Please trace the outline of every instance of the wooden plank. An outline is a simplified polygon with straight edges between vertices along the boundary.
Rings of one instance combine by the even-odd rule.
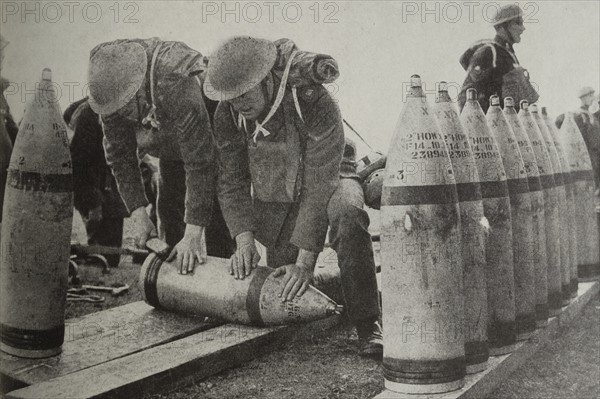
[[[261,328],[229,324],[198,333],[191,336],[106,363],[9,393],[7,398],[31,399],[70,398],[138,398],[148,394],[176,389],[224,370],[241,364],[275,349],[299,335],[311,334],[337,325],[341,320],[341,315],[299,326],[287,326],[268,328]]]
[[[34,384],[74,372],[141,351],[152,347],[179,339],[221,324],[214,321],[205,322],[203,318],[194,318],[156,310],[150,306],[140,302],[140,303],[118,307],[76,320],[71,326],[81,326],[81,330],[74,328],[72,338],[64,343],[62,355],[44,359],[25,359],[12,356],[3,353],[0,362],[0,371],[7,381],[13,380],[28,385]]]
[[[600,283],[596,282],[579,283],[578,297],[570,304],[562,309],[561,313],[556,317],[550,318],[547,328],[536,330],[529,340],[518,344],[517,349],[511,354],[495,357],[490,357],[487,369],[480,373],[466,376],[465,381],[465,386],[459,390],[442,394],[422,395],[409,395],[385,390],[373,399],[479,399],[487,397],[500,383],[505,380],[516,370],[521,366],[539,349],[548,343],[550,339],[560,332],[560,327],[575,321],[585,306],[599,291]]]

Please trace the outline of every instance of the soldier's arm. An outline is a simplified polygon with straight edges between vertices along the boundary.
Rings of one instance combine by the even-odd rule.
[[[221,102],[218,106],[214,116],[215,136],[218,152],[219,167],[218,190],[219,200],[224,217],[232,237],[235,237],[242,233],[256,230],[251,195],[251,179],[246,139],[244,135],[238,131],[234,123],[228,104]]]
[[[328,226],[327,209],[328,202],[339,183],[340,165],[344,148],[344,137],[341,114],[336,102],[323,86],[313,86],[298,92],[307,135],[304,139],[306,144],[303,160],[304,168],[302,181],[299,212],[291,239],[291,243],[304,250],[316,253],[322,251]]]
[[[210,220],[215,192],[217,167],[215,150],[210,121],[203,100],[201,88],[195,78],[187,78],[179,83],[166,103],[168,106],[167,111],[176,121],[175,129],[180,150],[184,164],[186,186],[184,223],[199,226],[207,226]]]
[[[107,163],[111,168],[117,184],[119,192],[130,214],[131,213],[141,207],[148,205],[148,200],[146,199],[137,157],[137,145],[135,132],[137,127],[135,123],[117,115],[111,115],[102,119],[104,137],[103,141],[106,159]]]
[[[491,46],[485,45],[478,49],[472,57],[468,70],[469,77],[472,83],[470,87],[476,89],[478,96],[478,100],[483,109],[488,109],[489,95],[496,94],[501,96],[501,76],[499,81],[496,81],[494,71],[494,54]]]

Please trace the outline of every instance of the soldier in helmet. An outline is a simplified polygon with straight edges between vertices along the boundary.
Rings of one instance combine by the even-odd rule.
[[[315,83],[300,87],[292,85],[290,69],[295,57],[293,53],[282,70],[275,70],[278,53],[276,45],[271,41],[247,37],[235,37],[222,44],[210,60],[204,92],[211,99],[220,101],[215,114],[215,135],[220,161],[219,197],[227,225],[238,246],[231,263],[231,274],[240,279],[251,274],[259,259],[255,238],[267,247],[267,265],[278,268],[274,274],[287,281],[280,295],[283,301],[302,295],[311,283],[318,254],[322,251],[328,226],[331,230],[330,241],[338,256],[345,301],[350,319],[355,323],[362,346],[360,354],[378,356],[382,354],[382,335],[378,320],[380,312],[371,239],[368,231],[369,217],[363,208],[364,200],[360,183],[354,178],[340,178],[340,173],[350,177],[352,170],[340,170],[345,144],[342,120],[338,106],[324,86]]]
[[[514,43],[520,43],[522,34],[525,30],[522,10],[516,3],[499,7],[492,23],[497,35],[493,40],[482,40],[475,43],[461,56],[460,61],[467,74],[459,95],[459,106],[461,111],[466,101],[466,93],[469,88],[477,89],[478,99],[484,113],[488,110],[490,96],[496,94],[502,99],[510,96],[515,100],[515,104],[519,104],[521,100],[528,100],[530,104],[537,101],[538,95],[530,82],[527,70],[521,67],[513,48]]]
[[[138,159],[148,154],[159,158],[159,182],[157,210],[162,238],[173,248],[169,259],[176,257],[180,272],[184,274],[192,272],[196,264],[202,263],[207,255],[230,257],[233,246],[216,200],[216,186],[217,166],[209,116],[206,109],[202,91],[204,64],[202,55],[180,42],[173,42],[151,39],[118,40],[98,45],[91,51],[88,75],[90,95],[89,103],[94,112],[100,115],[103,124],[106,161],[111,167],[124,202],[136,223],[137,244],[143,246],[155,227],[146,211],[147,199],[145,195]]]

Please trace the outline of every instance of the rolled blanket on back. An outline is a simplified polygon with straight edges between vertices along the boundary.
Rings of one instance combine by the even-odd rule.
[[[273,69],[274,72],[283,74],[290,57],[294,51],[298,51],[291,65],[288,80],[289,85],[298,87],[315,84],[325,84],[334,82],[339,76],[339,70],[337,62],[329,55],[313,53],[300,50],[293,41],[284,38],[274,42],[277,48],[278,56]]]

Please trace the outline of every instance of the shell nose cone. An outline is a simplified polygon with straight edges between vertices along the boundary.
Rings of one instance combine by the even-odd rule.
[[[332,302],[332,303],[327,306],[326,311],[327,316],[341,315],[344,311],[344,306],[342,305],[338,305]]]
[[[44,68],[42,72],[42,81],[52,81],[52,72],[50,68]]]

